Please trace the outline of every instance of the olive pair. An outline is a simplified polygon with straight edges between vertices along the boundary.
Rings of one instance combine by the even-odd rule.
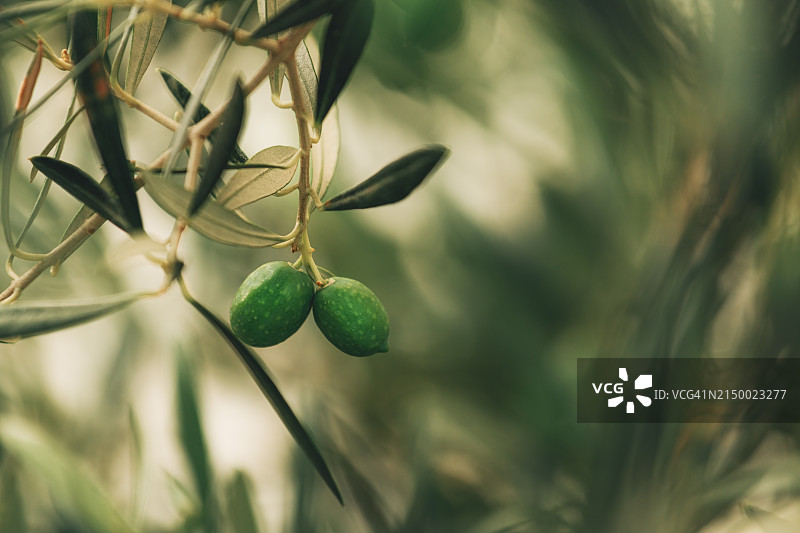
[[[262,265],[248,276],[237,291],[231,306],[230,316],[233,332],[244,342],[252,346],[263,347],[272,346],[284,341],[297,331],[313,308],[315,322],[327,339],[340,350],[352,356],[365,356],[388,351],[389,322],[386,310],[373,292],[358,281],[341,277],[332,277],[319,289],[306,273],[296,269],[288,262],[276,261]]]

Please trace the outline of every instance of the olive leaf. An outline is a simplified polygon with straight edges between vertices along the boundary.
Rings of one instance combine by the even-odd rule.
[[[252,491],[253,483],[244,471],[237,470],[231,480],[227,485],[225,491],[227,505],[228,515],[231,522],[231,530],[240,533],[257,533],[260,531],[253,502]]]
[[[152,60],[163,34],[168,18],[165,12],[145,11],[133,26],[133,33],[127,72],[125,80],[126,89],[129,93],[134,94]]]
[[[305,454],[336,498],[343,505],[342,497],[338,487],[321,453],[308,432],[298,419],[281,393],[263,362],[253,351],[237,338],[230,328],[217,316],[189,295],[181,281],[184,297],[217,331],[228,342],[272,406],[299,447]]]
[[[333,178],[338,159],[340,147],[340,131],[337,106],[334,105],[323,124],[319,141],[311,147],[311,171],[312,187],[321,199],[324,196]]]
[[[249,160],[247,164],[274,165],[274,168],[247,168],[238,170],[217,195],[217,201],[228,209],[236,209],[276,193],[290,182],[294,176],[298,160],[288,166],[289,162],[295,157],[299,150],[293,147],[285,146],[274,146],[260,151]]]
[[[275,17],[268,21],[253,32],[252,38],[255,39],[272,36],[282,31],[299,25],[335,11],[342,4],[350,0],[296,0],[284,9],[277,13]]]
[[[92,210],[96,212],[125,231],[131,233],[132,227],[117,200],[102,186],[78,167],[66,162],[46,156],[35,156],[30,159],[32,164],[42,173]]]
[[[295,59],[303,91],[303,103],[310,116],[314,116],[317,108],[318,78],[311,56],[310,51],[305,41],[302,41],[298,47],[295,54]]]
[[[167,87],[173,96],[184,109],[192,95],[191,91],[171,73],[165,69],[159,67],[157,69]],[[202,119],[211,112],[204,104],[200,103],[193,119],[193,122],[197,122]]]
[[[208,158],[208,162],[188,209],[188,215],[191,217],[209,197],[215,186],[221,177],[229,158],[229,154],[233,151],[243,123],[245,110],[245,97],[241,81],[237,79],[234,88],[233,94],[222,115],[222,122]]]
[[[15,303],[11,305],[0,306],[0,339],[23,338],[56,331],[87,322],[119,310],[129,305],[143,296],[140,292],[133,294],[124,294],[83,302],[59,303]]]
[[[132,231],[142,230],[142,221],[133,181],[133,177],[122,139],[116,105],[102,60],[98,58],[76,77],[76,84],[87,113],[94,139],[117,196],[120,207]],[[73,49],[73,57],[76,62],[91,54],[98,45],[97,34],[97,17],[95,12],[85,10],[74,13],[72,21]]]
[[[61,243],[65,240],[82,226],[96,211],[87,205],[85,203],[78,211],[71,221],[69,225],[62,236]],[[99,186],[110,195],[113,191],[109,178],[106,176],[99,182]]]
[[[281,11],[289,4],[289,0],[258,0],[257,4],[259,20],[262,25],[273,19],[277,13]],[[285,75],[285,66],[281,63],[269,77],[272,95],[280,96]],[[280,32],[277,37],[282,37],[285,32]]]
[[[36,481],[44,484],[53,506],[66,516],[70,516],[74,522],[81,525],[80,530],[101,533],[134,533],[137,529],[127,522],[97,482],[93,479],[79,466],[81,462],[66,449],[62,443],[46,434],[31,422],[19,416],[4,414],[0,419],[0,445],[5,453],[12,457],[15,464],[22,465],[25,471],[33,474]],[[11,531],[5,527],[11,525],[4,521],[4,530]]]
[[[341,5],[333,14],[325,32],[322,51],[317,102],[317,107],[314,117],[316,125],[319,128],[327,114],[343,89],[360,57],[370,33],[374,14],[374,6],[372,0],[349,0]]]
[[[318,80],[305,39],[298,46],[295,53],[295,58],[304,92],[304,104],[312,117],[316,106]],[[276,13],[282,10],[289,4],[289,0],[258,0],[259,20],[264,24],[275,17]],[[285,66],[281,63],[270,76],[271,91],[273,95],[280,96],[285,75]],[[286,32],[279,32],[277,37],[283,36]]]
[[[200,412],[196,390],[197,386],[195,374],[186,354],[181,349],[177,359],[177,382],[176,386],[177,396],[176,400],[179,436],[181,444],[194,479],[196,489],[201,501],[202,509],[209,509],[209,499],[212,495],[212,473],[208,450],[200,416]]]
[[[324,210],[331,211],[370,208],[397,202],[408,196],[449,154],[450,150],[442,145],[431,145],[419,149],[407,154],[387,165],[368,179],[334,197],[323,205]]]
[[[223,243],[247,247],[265,247],[281,240],[279,235],[275,234],[247,221],[237,214],[221,205],[213,199],[208,199],[193,217],[187,221],[188,225],[197,232],[212,240]],[[159,206],[175,218],[185,217],[192,197],[192,193],[177,185],[172,184],[148,174],[143,174],[146,191]]]
[[[181,82],[175,76],[164,69],[158,68],[157,70],[173,96],[184,109],[192,95],[191,91]],[[229,161],[236,164],[245,163],[249,158],[237,144],[230,154]],[[196,123],[210,114],[210,110],[200,102],[195,113],[192,123]],[[209,143],[214,144],[219,127],[212,130],[208,137]]]

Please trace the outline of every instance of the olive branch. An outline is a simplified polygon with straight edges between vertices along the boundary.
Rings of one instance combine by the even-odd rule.
[[[324,270],[315,263],[309,233],[310,219],[315,212],[368,208],[397,202],[412,192],[445,158],[449,149],[439,145],[424,146],[394,161],[358,185],[324,201],[335,170],[339,141],[336,102],[349,80],[367,42],[374,10],[371,0],[311,0],[258,2],[260,25],[253,32],[242,28],[254,0],[245,0],[231,21],[223,20],[220,7],[201,0],[183,8],[164,0],[74,0],[67,2],[39,0],[0,10],[0,47],[13,42],[34,53],[11,119],[1,122],[0,141],[6,146],[0,173],[0,219],[9,253],[5,268],[11,282],[0,294],[0,340],[13,341],[82,323],[119,310],[141,298],[162,295],[177,281],[186,300],[229,342],[298,443],[339,501],[342,497],[321,454],[284,399],[260,359],[232,333],[229,327],[190,295],[181,275],[184,265],[179,248],[186,230],[193,230],[214,241],[240,247],[289,248],[319,287],[325,284]],[[108,220],[143,246],[145,257],[164,269],[164,283],[152,291],[117,295],[86,302],[15,302],[48,269],[52,274]],[[165,70],[158,71],[183,111],[171,118],[134,95],[154,56],[169,20],[221,34],[221,39],[191,89]],[[41,172],[45,178],[34,207],[23,230],[15,235],[11,223],[12,184],[25,122],[70,81],[76,86],[62,127],[39,155],[31,156],[30,182]],[[246,120],[247,99],[269,78],[273,104],[295,114],[299,147],[272,146],[248,158],[236,144]],[[24,240],[46,200],[53,182],[82,203],[58,245],[45,252],[28,251]],[[128,158],[116,105],[121,102],[173,133],[169,148],[145,165]],[[211,111],[201,102],[232,45],[262,49],[268,54],[248,78],[236,80],[229,100]],[[78,116],[86,115],[105,176],[99,183],[90,173],[60,158],[70,129]],[[247,220],[240,208],[267,198],[296,194],[297,212],[292,229],[281,235]],[[140,188],[175,219],[169,238],[158,243],[146,234],[136,195]],[[31,98],[44,62],[66,74],[36,102]],[[71,41],[59,54],[38,32],[57,24],[69,26]],[[322,39],[319,75],[311,58],[309,32],[324,19],[326,23]],[[125,21],[112,29],[113,9],[128,9]],[[280,100],[285,77],[291,100]],[[14,261],[34,263],[18,274]],[[184,169],[176,165],[184,151],[189,155]],[[121,67],[127,55],[127,73],[122,80]],[[107,63],[103,58],[116,46],[113,59]],[[236,170],[228,179],[223,179],[228,170]],[[182,184],[173,177],[182,174]]]

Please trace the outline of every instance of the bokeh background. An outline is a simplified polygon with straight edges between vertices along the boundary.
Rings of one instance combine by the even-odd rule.
[[[404,202],[371,211],[314,214],[309,228],[318,263],[337,274],[360,280],[377,293],[391,314],[391,352],[364,359],[347,357],[328,344],[310,319],[287,343],[258,351],[321,448],[344,492],[344,508],[331,496],[225,342],[182,300],[177,290],[87,325],[0,348],[0,532],[114,531],[116,516],[141,531],[248,531],[253,519],[261,532],[794,532],[800,527],[798,433],[796,425],[711,424],[580,425],[576,423],[575,371],[577,357],[798,357],[800,304],[798,189],[800,2],[741,0],[376,0],[376,21],[364,56],[339,104],[342,146],[332,192],[341,191],[423,143],[440,142],[452,148],[452,156],[434,177]],[[69,300],[159,285],[160,272],[131,253],[123,233],[106,226],[52,277],[44,276],[23,294],[26,300]],[[289,251],[233,249],[190,234],[183,245],[187,282],[198,299],[224,317],[243,277],[264,262],[291,259]],[[71,95],[67,88],[27,123],[14,180],[12,225],[20,229],[40,186],[27,184],[28,161],[59,128]],[[220,36],[171,20],[153,63],[192,85]],[[292,115],[273,109],[264,87],[252,97],[240,144],[249,155],[274,144],[296,144]],[[28,239],[28,248],[47,249],[57,243],[78,204],[56,188]],[[126,108],[123,117],[130,156],[144,163],[160,154],[171,139],[167,132]],[[205,102],[211,107],[225,101],[234,74],[251,72],[263,59],[261,52],[233,47]],[[7,113],[31,54],[6,43],[1,46],[0,84]],[[247,214],[276,231],[290,230],[295,207],[290,197],[257,203]],[[85,168],[98,168],[82,118],[68,137],[64,158]],[[136,95],[169,115],[177,107],[152,68]],[[146,228],[155,238],[168,236],[171,219],[140,192]],[[60,71],[44,66],[35,97],[59,79]],[[55,25],[44,33],[54,48],[66,45],[64,27]],[[196,464],[203,464],[213,492],[199,495]],[[189,431],[195,397],[201,428]],[[229,18],[240,2],[230,0],[222,8]],[[258,25],[254,9],[246,26]]]

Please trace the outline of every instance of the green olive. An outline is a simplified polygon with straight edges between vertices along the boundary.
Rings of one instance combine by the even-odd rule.
[[[307,274],[294,268],[288,262],[274,261],[263,265],[251,273],[244,281],[236,293],[231,306],[230,317],[232,330],[243,342],[256,347],[272,346],[284,341],[298,330],[309,314],[314,296],[315,285]]]
[[[313,303],[313,313],[316,324],[328,340],[341,351],[353,356],[367,356],[375,353],[388,351],[389,320],[385,308],[371,290],[358,281],[341,277],[332,277],[324,287],[318,290]]]

